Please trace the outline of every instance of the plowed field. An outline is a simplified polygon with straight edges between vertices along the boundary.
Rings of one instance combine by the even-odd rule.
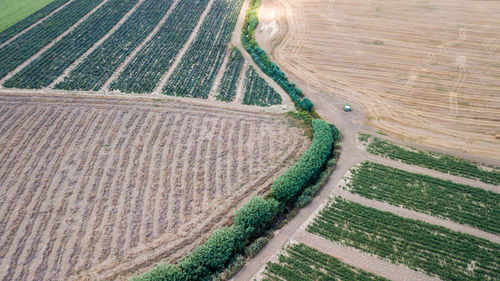
[[[0,229],[0,280],[45,280],[126,278],[133,272],[139,272],[159,261],[174,260],[199,243],[216,227],[228,222],[233,210],[250,196],[265,192],[273,178],[293,163],[294,159],[306,150],[310,142],[300,129],[291,126],[283,116],[184,104],[178,102],[127,98],[109,98],[57,96],[24,96],[4,94],[0,96]]]

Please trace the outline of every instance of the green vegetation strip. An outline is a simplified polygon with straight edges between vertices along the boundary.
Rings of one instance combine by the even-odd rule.
[[[468,235],[452,231],[446,228],[404,218],[335,197],[313,222],[308,226],[307,231],[324,237],[328,239],[350,247],[356,248],[394,263],[402,263],[416,270],[421,270],[431,275],[435,275],[444,280],[498,280],[500,273],[500,245]]]
[[[26,67],[4,83],[4,87],[15,88],[41,88],[49,86],[55,80],[74,62],[98,41],[120,21],[123,16],[137,4],[138,0],[109,0],[86,20],[79,25],[67,35],[57,42],[54,45]]]
[[[231,50],[230,57],[228,62],[220,84],[218,91],[217,100],[229,102],[233,101],[237,91],[237,85],[244,62],[244,58],[240,52],[235,46]]]
[[[259,47],[255,39],[255,30],[258,24],[258,20],[257,11],[261,4],[261,0],[250,0],[249,7],[246,13],[245,20],[242,28],[241,41],[243,46],[251,56],[254,61],[262,70],[266,74],[285,90],[297,107],[303,110],[311,112],[313,109],[313,103],[307,98],[302,99],[303,95],[302,91],[296,87],[295,83],[290,82],[284,72],[279,69],[278,65],[270,60],[264,50]]]
[[[245,89],[244,93],[243,104],[248,105],[268,106],[273,105],[281,104],[282,102],[281,96],[277,93],[275,89],[269,85],[264,79],[259,76],[251,65],[246,71],[245,82]]]
[[[5,42],[33,24],[45,17],[58,8],[70,0],[35,0],[37,1],[29,0],[4,0],[0,2],[0,44]]]
[[[356,193],[368,198],[386,202],[393,205],[400,206],[433,215],[449,219],[460,223],[464,223],[500,235],[500,194],[473,187],[435,178],[429,176],[407,172],[402,170],[371,162],[364,162],[359,166],[352,169],[352,177],[347,186],[351,192]]]
[[[482,181],[489,184],[500,185],[500,168],[493,168],[490,170],[483,169],[476,164],[451,156],[432,152],[427,152],[394,144],[376,137],[365,134],[360,134],[358,138],[366,146],[366,150],[370,153],[391,159],[398,160],[411,165],[415,165],[454,175],[465,177]]]
[[[74,0],[62,9],[38,25],[31,29],[0,49],[0,78],[2,78],[24,62],[64,32],[103,1],[101,0]]]
[[[243,0],[214,0],[211,8],[199,29],[195,39],[191,44],[172,74],[167,81],[162,90],[163,94],[179,96],[185,96],[201,98],[208,98],[211,89],[224,58],[228,50],[228,45],[235,27],[239,13],[243,4]]]
[[[349,281],[352,280],[364,281],[373,280],[388,280],[383,278],[346,264],[335,258],[303,244],[294,244],[286,247],[285,250],[286,254],[279,255],[279,263],[267,263],[266,268],[264,281],[304,281],[327,280]]]
[[[214,232],[204,244],[196,248],[176,264],[169,264],[159,265],[142,275],[133,278],[134,281],[142,281],[165,280],[178,281],[191,280],[195,281],[202,280],[211,280],[215,275],[237,264],[236,268],[241,267],[241,260],[240,256],[246,245],[250,245],[247,251],[254,253],[264,245],[258,239],[278,219],[285,209],[293,204],[293,199],[297,199],[305,188],[319,178],[322,169],[327,166],[325,162],[332,153],[333,143],[339,134],[338,130],[321,119],[313,119],[312,124],[314,131],[314,139],[310,147],[295,165],[277,179],[272,188],[273,192],[265,198],[256,196],[236,211],[233,218],[234,224],[230,227],[224,227]]]
[[[63,82],[57,84],[55,87],[59,89],[74,90],[99,90],[125,60],[145,39],[159,22],[171,6],[173,0],[145,0],[116,31],[72,71],[69,76],[65,78]]]

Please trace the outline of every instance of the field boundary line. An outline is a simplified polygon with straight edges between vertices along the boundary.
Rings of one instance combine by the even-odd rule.
[[[45,52],[52,47],[64,37],[70,33],[78,26],[89,18],[93,14],[105,4],[110,0],[104,0],[95,7],[83,17],[61,34],[28,59],[26,60],[12,71],[7,74],[4,78],[0,80],[0,87],[3,88],[2,84],[11,78],[17,73],[27,66]]]
[[[164,24],[169,17],[174,8],[176,7],[180,0],[174,0],[170,7],[161,19],[153,29],[148,35],[127,57],[118,67],[107,80],[100,89],[107,92],[111,83],[122,73],[125,68],[130,62],[145,45],[157,34],[160,29]]]
[[[130,17],[136,10],[145,0],[138,0],[138,2],[122,17],[119,22],[101,38],[89,49],[68,67],[64,71],[61,75],[54,80],[47,88],[53,88],[58,83],[63,81],[63,79],[67,77],[70,73],[72,71],[79,65],[93,52],[105,41],[112,35],[122,26],[124,22],[128,20]]]
[[[431,215],[426,214],[402,207],[395,206],[385,202],[366,198],[338,188],[331,194],[340,196],[343,198],[356,203],[382,211],[389,212],[398,216],[406,218],[420,221],[435,225],[441,226],[451,230],[463,233],[480,238],[499,244],[500,242],[500,236],[487,232],[481,230],[471,226],[454,222],[446,219]]]
[[[217,91],[219,87],[222,82],[222,79],[230,59],[231,53],[231,46],[229,46],[228,50],[227,50],[220,68],[217,73],[214,79],[214,82],[209,93],[208,98],[208,99],[213,100],[215,100],[217,95]]]
[[[58,12],[72,2],[76,0],[71,0],[66,3],[62,5],[41,19],[31,25],[15,35],[11,38],[4,42],[5,43],[0,44],[0,48],[2,48],[10,43],[19,37],[38,25],[54,14]]]
[[[245,59],[241,70],[238,78],[236,92],[234,100],[232,103],[241,104],[243,100],[245,87],[245,74],[249,67],[249,65],[246,59]]]
[[[495,185],[482,182],[478,180],[471,179],[453,175],[422,167],[416,165],[412,165],[396,160],[389,159],[381,156],[371,154],[365,150],[361,150],[367,160],[381,164],[413,173],[421,174],[429,176],[443,180],[448,180],[458,184],[468,185],[473,187],[482,189],[500,194],[500,186]]]
[[[430,276],[422,272],[413,270],[401,264],[394,264],[369,255],[357,250],[344,246],[321,237],[307,232],[303,230],[298,230],[292,238],[296,241],[306,245],[338,259],[343,262],[353,266],[394,281],[433,281],[440,280],[439,278]]]
[[[175,59],[168,70],[163,74],[159,82],[152,93],[161,94],[162,89],[173,72],[181,61],[187,51],[198,34],[198,32],[205,19],[209,12],[212,8],[214,0],[210,0],[210,1],[204,11],[201,15],[197,24],[191,33],[190,36],[181,49],[177,54]]]

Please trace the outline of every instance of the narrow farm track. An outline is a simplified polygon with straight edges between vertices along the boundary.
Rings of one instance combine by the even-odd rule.
[[[257,31],[257,38],[286,73],[306,91],[344,100],[354,103],[356,108],[363,109],[367,115],[366,123],[378,128],[392,136],[397,136],[420,144],[498,159],[500,155],[499,140],[495,137],[500,131],[499,123],[500,99],[498,95],[500,69],[499,42],[494,26],[498,26],[500,19],[497,15],[499,6],[490,1],[443,1],[432,3],[415,0],[408,0],[396,3],[372,1],[360,3],[343,0],[266,0],[261,10],[263,26],[275,20],[279,23],[281,38],[272,37],[267,31]],[[275,18],[270,18],[271,10],[279,15]]]
[[[83,22],[86,20],[107,2],[110,0],[104,0],[100,3],[89,12],[85,16],[79,20],[68,29],[62,33],[49,43],[42,48],[35,54],[25,61],[20,65],[10,72],[0,80],[0,89],[3,83],[14,76],[17,73],[27,66],[32,62],[38,58],[45,52],[55,45],[59,41],[79,26]]]
[[[128,20],[128,19],[137,9],[145,0],[139,0],[134,6],[134,7],[127,12],[113,28],[109,31],[100,39],[89,49],[67,68],[65,69],[63,73],[48,86],[49,88],[53,88],[57,83],[61,82],[64,78],[68,76],[71,71],[73,70],[83,61],[94,51],[106,40],[113,34],[114,34],[117,29],[121,27],[124,22]]]
[[[23,30],[7,40],[5,42],[1,43],[0,44],[0,48],[1,48],[13,41],[36,26],[45,21],[45,20],[61,10],[62,9],[75,0],[69,0],[69,1],[59,7],[51,12],[47,15]]]
[[[0,210],[0,280],[50,280],[73,279],[83,280],[116,278],[123,279],[138,271],[143,271],[153,264],[166,258],[174,260],[206,238],[214,228],[228,222],[233,211],[250,196],[264,193],[274,178],[290,165],[310,145],[310,140],[280,116],[171,102],[142,99],[53,96],[26,96],[2,94],[0,98],[0,144],[6,148],[1,151],[0,185],[10,187],[1,191]]]
[[[431,277],[425,274],[408,268],[408,267],[401,265],[396,265],[389,262],[383,261],[361,252],[338,244],[319,236],[307,232],[303,230],[299,230],[293,237],[293,240],[305,244],[322,252],[337,258],[346,263],[390,280],[397,281],[436,281],[441,279],[435,277]]]

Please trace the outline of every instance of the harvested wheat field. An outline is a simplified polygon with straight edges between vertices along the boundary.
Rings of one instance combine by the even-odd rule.
[[[360,1],[338,0],[264,0],[259,16],[263,27],[258,35],[259,42],[269,50],[274,60],[302,87],[307,89],[312,99],[319,100],[318,93],[337,97],[355,103],[367,114],[367,124],[375,127],[390,135],[400,137],[419,143],[499,159],[500,155],[500,64],[500,6],[498,1],[416,0],[374,0]]]
[[[122,279],[144,270],[160,260],[175,260],[204,240],[213,229],[228,222],[236,207],[246,202],[248,197],[266,192],[270,182],[306,150],[310,142],[301,129],[292,126],[284,116],[185,104],[174,101],[112,97],[17,95],[1,94],[0,99],[0,186],[9,187],[0,189],[0,280],[13,280]]]

